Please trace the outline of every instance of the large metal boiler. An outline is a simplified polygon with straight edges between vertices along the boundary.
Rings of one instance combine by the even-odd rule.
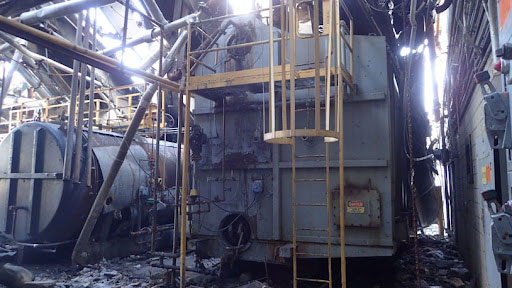
[[[122,138],[120,134],[95,131],[92,139],[87,139],[87,133],[83,134],[83,148],[82,152],[80,181],[75,182],[71,179],[63,179],[63,169],[66,138],[67,134],[63,125],[32,122],[20,126],[12,131],[0,145],[0,151],[4,160],[0,162],[0,231],[20,244],[31,243],[51,245],[68,242],[77,238],[87,217],[92,204],[113,162]],[[105,239],[110,234],[136,231],[149,222],[152,197],[150,193],[151,161],[154,149],[154,140],[136,136],[106,201],[99,224],[93,237]],[[175,169],[176,146],[166,141],[160,148],[161,167],[159,167],[164,183],[174,183]],[[86,145],[91,142],[93,151],[91,175],[93,179],[89,188],[86,183]],[[158,203],[165,206],[171,211],[172,204]]]

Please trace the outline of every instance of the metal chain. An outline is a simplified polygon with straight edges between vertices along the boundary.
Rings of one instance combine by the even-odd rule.
[[[411,98],[411,94],[408,90],[406,94],[407,100],[407,110],[408,132],[408,142],[409,152],[411,156],[409,158],[410,182],[410,186],[412,197],[412,217],[414,236],[415,263],[416,284],[417,288],[421,287],[420,275],[419,266],[419,255],[418,238],[417,229],[418,231],[417,222],[417,211],[416,202],[417,194],[416,187],[414,183],[415,172],[414,167],[413,144],[412,127]]]
[[[418,238],[417,229],[418,231],[417,222],[417,211],[416,202],[417,194],[416,187],[414,183],[415,172],[414,167],[413,139],[412,132],[412,122],[411,99],[411,94],[409,86],[408,75],[405,75],[404,80],[404,97],[407,97],[407,131],[408,135],[409,161],[409,174],[410,187],[412,198],[412,218],[414,234],[415,267],[416,288],[421,288],[419,256]],[[403,29],[402,33],[406,33],[406,4],[402,2]],[[412,47],[408,47],[411,49],[410,54],[412,51]],[[412,54],[408,56],[409,57],[413,57]]]

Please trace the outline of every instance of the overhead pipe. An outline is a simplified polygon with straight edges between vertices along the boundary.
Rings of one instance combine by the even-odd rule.
[[[171,32],[179,29],[186,26],[189,23],[193,23],[199,21],[199,17],[201,12],[197,12],[192,14],[188,15],[177,20],[164,25],[163,30],[164,34],[167,34]],[[138,45],[147,42],[151,42],[160,35],[160,28],[156,28],[146,33],[139,37],[126,42],[125,47],[130,47]],[[100,54],[106,55],[110,55],[122,49],[123,46],[117,46],[99,51]]]
[[[36,61],[44,62],[51,66],[64,72],[69,74],[73,73],[73,69],[54,60],[31,51],[25,47],[21,44],[16,42],[13,38],[4,32],[0,32],[0,38],[8,43],[5,44],[8,44],[22,53],[27,57]],[[95,84],[96,86],[104,87],[105,85],[96,79]],[[91,78],[87,76],[86,80],[90,82]],[[36,67],[33,63],[31,66]],[[81,76],[81,73],[78,74]]]
[[[177,83],[156,75],[147,72],[140,69],[128,67],[116,60],[82,47],[79,47],[71,42],[62,40],[56,37],[3,16],[0,16],[0,30],[1,30],[34,43],[53,50],[103,70],[110,73],[122,73],[134,75],[144,79],[149,82],[158,82],[163,86],[173,91],[178,91],[179,87]]]
[[[130,146],[148,107],[153,97],[159,86],[157,83],[152,83],[144,93],[140,101],[134,116],[123,138],[118,151],[106,178],[103,183],[98,193],[77,241],[72,254],[72,259],[74,263],[85,265],[88,259],[88,254],[87,249],[90,237],[100,215],[107,197],[112,186],[129,150]],[[166,57],[162,65],[162,76],[170,69],[174,61],[175,54],[171,51]]]
[[[42,82],[33,72],[21,65],[18,67],[20,68],[19,72],[24,78],[34,89],[41,97],[42,98],[50,98],[53,96],[52,95],[47,88]]]
[[[155,0],[143,0],[143,1],[147,8],[152,18],[158,22],[165,25],[165,24],[169,23],[168,22],[165,18],[161,10]]]
[[[175,55],[180,48],[181,50],[181,48],[186,41],[187,37],[186,38],[187,33],[185,29],[179,36],[178,38],[171,48],[169,52],[170,55]],[[140,69],[145,70],[149,69],[159,58],[160,50],[159,50],[144,62],[140,68]],[[165,50],[164,48],[164,52],[165,54]],[[168,71],[163,71],[166,72]]]
[[[2,83],[2,88],[0,102],[0,117],[2,113],[2,110],[3,102],[7,95],[7,93],[10,87],[14,73],[18,70],[19,62],[22,57],[22,56],[21,52],[17,51],[15,51],[14,55],[11,61],[10,60],[10,65],[6,75],[5,76]]]
[[[496,0],[487,0],[489,1],[482,0],[484,9],[485,9],[489,23],[490,36],[491,40],[492,49],[493,63],[499,62],[499,58],[496,55],[496,50],[500,48],[499,29],[498,19],[497,2]]]
[[[68,15],[77,13],[89,8],[96,7],[104,6],[116,2],[113,0],[72,0],[68,1],[59,3],[44,7],[40,9],[26,12],[22,13],[19,18],[22,23],[32,26],[43,22],[50,19],[61,17]]]
[[[5,44],[0,45],[0,54],[3,54],[13,48],[12,46],[7,43],[3,43]]]

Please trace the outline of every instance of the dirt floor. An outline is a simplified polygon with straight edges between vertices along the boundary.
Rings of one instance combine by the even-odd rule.
[[[158,267],[172,265],[171,260],[149,255],[134,255],[120,259],[104,260],[97,264],[84,267],[73,266],[69,261],[47,253],[47,257],[40,256],[30,264],[22,264],[28,271],[14,266],[0,269],[0,282],[7,283],[11,287],[161,287],[165,287],[170,281],[170,270]],[[265,287],[292,287],[290,266],[247,263],[237,263],[230,273],[221,272],[228,277],[221,277],[220,259],[210,259],[196,262],[194,256],[187,256],[187,266],[196,272],[187,272],[188,284],[192,287],[260,288]],[[348,287],[368,288],[382,288],[415,287],[415,260],[414,245],[410,242],[402,243],[394,258],[348,259]],[[474,287],[470,273],[465,267],[456,248],[450,241],[432,236],[419,236],[421,288],[438,287]],[[22,281],[34,280],[26,284],[8,283],[9,279],[6,274],[26,277]],[[317,260],[301,263],[317,270],[322,270],[323,264]],[[333,261],[333,271],[339,271],[339,263]],[[319,285],[304,285],[300,287],[328,287]],[[339,282],[339,277],[334,277],[334,282]]]

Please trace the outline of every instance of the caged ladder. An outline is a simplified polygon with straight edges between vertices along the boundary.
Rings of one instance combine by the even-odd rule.
[[[331,143],[338,142],[339,178],[340,224],[339,239],[341,266],[341,287],[346,287],[345,259],[345,249],[343,169],[343,102],[344,84],[352,91],[356,88],[353,82],[353,18],[343,0],[322,0],[323,7],[324,29],[321,36],[318,28],[314,29],[309,41],[314,41],[315,50],[314,67],[309,75],[314,78],[315,94],[311,99],[314,104],[314,128],[296,129],[296,93],[296,80],[300,79],[299,74],[305,70],[297,71],[296,58],[296,42],[298,35],[296,31],[298,4],[309,3],[313,9],[313,27],[319,27],[320,8],[317,1],[289,1],[285,4],[273,6],[273,1],[269,0],[269,23],[274,23],[274,10],[280,9],[281,19],[288,19],[288,27],[281,21],[282,39],[274,39],[273,31],[274,25],[269,25],[269,43],[279,42],[281,46],[281,59],[289,59],[289,73],[285,61],[281,60],[281,109],[280,120],[276,114],[277,109],[275,88],[274,45],[269,45],[269,97],[268,130],[264,134],[265,142],[291,145],[292,155],[293,259],[293,287],[296,288],[300,282],[311,282],[327,284],[329,288],[333,288],[332,251],[334,233],[331,219],[332,209],[330,158],[329,152]],[[327,279],[315,279],[304,276],[298,266],[298,258],[326,258],[328,267]],[[320,162],[323,157],[326,161],[324,178],[297,177],[297,159],[315,159]],[[297,137],[307,137],[323,139],[325,143],[325,154],[313,155],[297,155]],[[316,234],[318,238],[326,238],[326,253],[317,253],[303,249],[303,234]],[[325,196],[325,200],[318,202],[298,201],[297,189],[314,184]],[[316,222],[314,226],[302,226],[299,220],[309,211],[321,209],[327,219],[321,228]],[[349,18],[350,27],[340,23],[340,6]],[[328,38],[327,51],[320,51],[320,36]],[[324,68],[320,67],[320,53],[326,54]],[[321,79],[322,75],[325,91],[322,92],[330,97],[321,97]],[[334,104],[331,110],[331,92],[334,92]],[[346,68],[346,62],[350,62],[349,69]],[[322,121],[322,110],[326,119]],[[281,127],[277,128],[277,122],[281,122]],[[288,42],[289,50],[285,49]],[[288,38],[284,36],[287,31]],[[334,80],[331,84],[331,76]]]

